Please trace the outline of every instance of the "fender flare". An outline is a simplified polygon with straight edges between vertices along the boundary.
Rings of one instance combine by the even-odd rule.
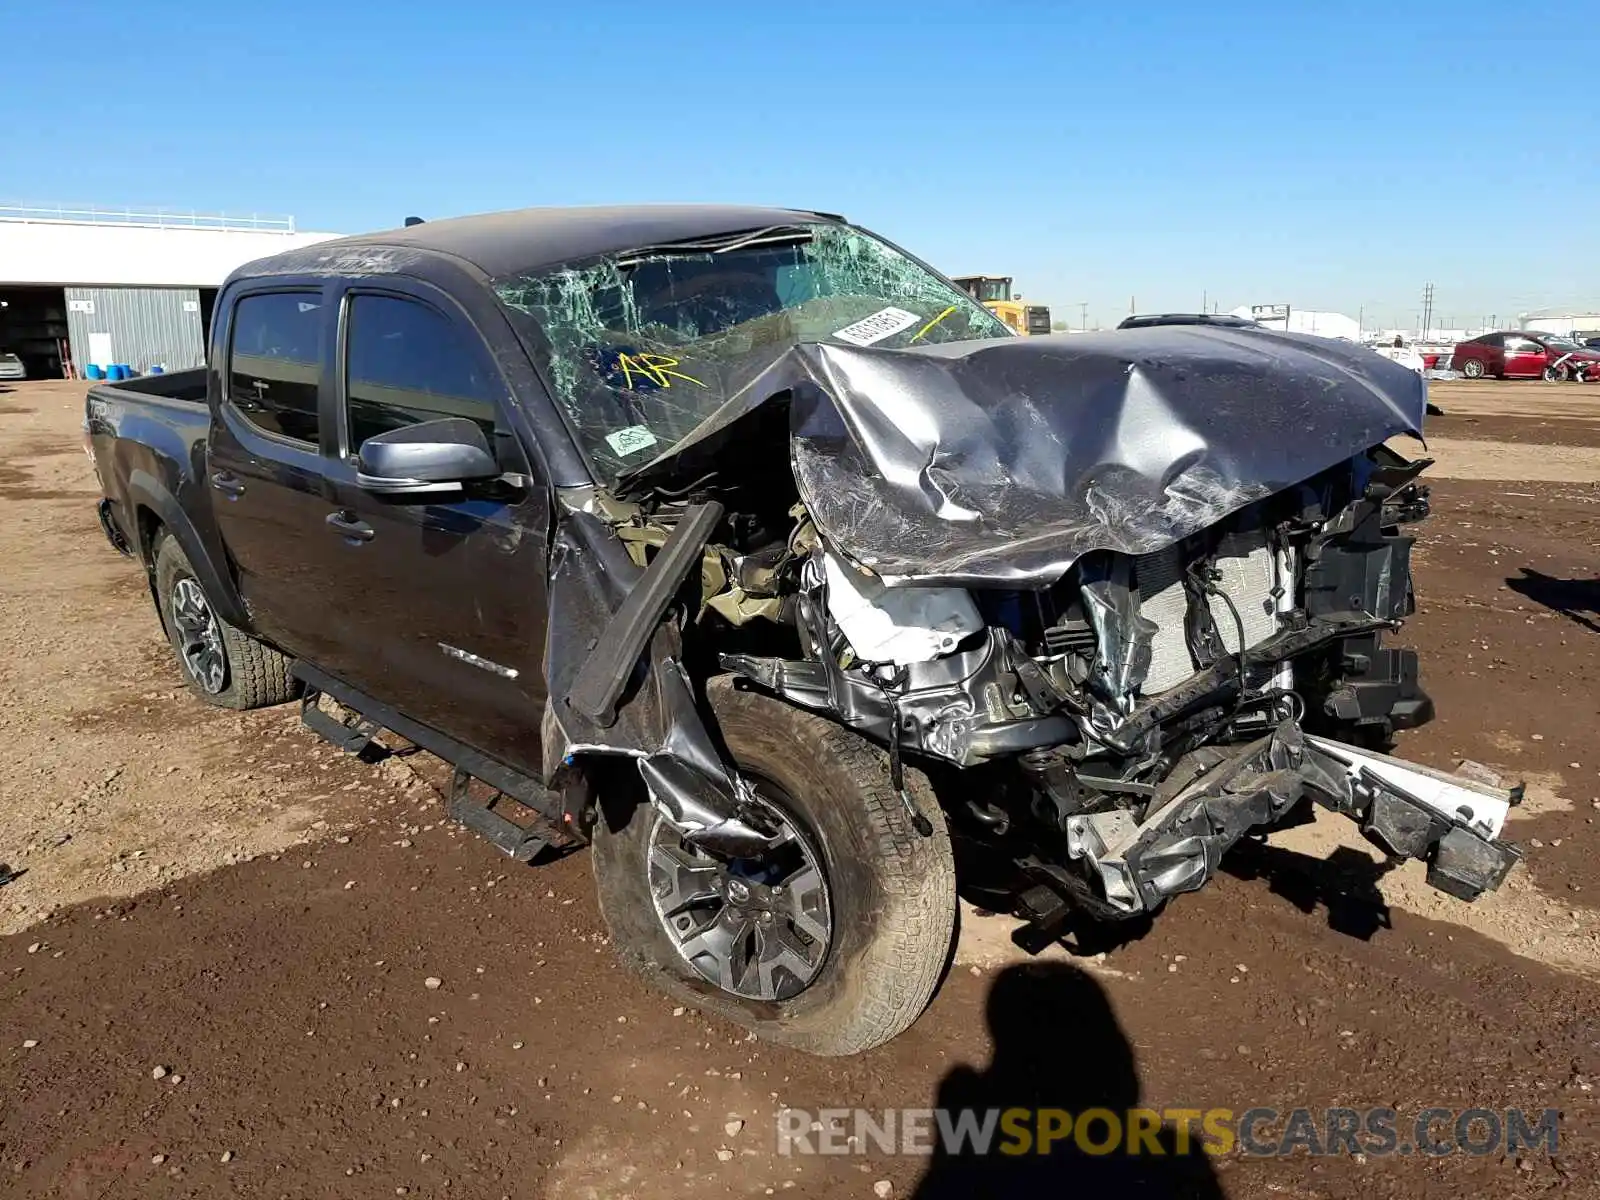
[[[129,473],[128,498],[136,513],[141,507],[150,509],[160,520],[168,533],[177,539],[213,606],[222,618],[235,626],[248,630],[250,624],[241,599],[231,577],[219,569],[194,524],[168,489],[156,478],[141,468]],[[146,565],[152,596],[159,614],[162,608],[155,590],[153,546],[143,545],[141,536],[140,555]]]

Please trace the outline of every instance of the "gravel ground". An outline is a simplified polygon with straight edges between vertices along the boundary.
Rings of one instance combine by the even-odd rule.
[[[525,870],[441,819],[438,764],[421,757],[370,767],[317,744],[288,709],[235,716],[201,708],[178,684],[137,567],[107,548],[93,518],[96,483],[79,447],[80,384],[0,386],[0,860],[26,871],[0,893],[0,1194],[24,1196],[873,1196],[1021,1194],[1079,1188],[1259,1198],[1600,1195],[1595,1082],[1600,1075],[1600,873],[1593,850],[1600,807],[1599,449],[1591,436],[1600,388],[1437,384],[1435,511],[1416,554],[1421,610],[1404,633],[1419,648],[1440,719],[1405,738],[1400,752],[1438,766],[1470,759],[1531,785],[1510,831],[1528,850],[1505,890],[1470,906],[1430,892],[1410,867],[1387,873],[1359,840],[1324,822],[1233,858],[1211,887],[1175,902],[1146,935],[1091,959],[1053,953],[1024,967],[1002,920],[966,910],[958,961],[928,1014],[895,1043],[849,1061],[806,1059],[674,1006],[614,966],[583,855]],[[1088,1157],[964,1165],[911,1156],[779,1156],[773,1124],[777,1107],[921,1107],[943,1102],[984,1106],[1224,1108],[1394,1105],[1405,1115],[1429,1106],[1562,1110],[1558,1156]],[[1560,470],[1503,478],[1509,447],[1576,450]]]

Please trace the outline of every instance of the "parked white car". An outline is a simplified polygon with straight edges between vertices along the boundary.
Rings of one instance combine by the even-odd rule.
[[[0,380],[22,380],[26,378],[26,369],[24,363],[16,354],[8,352],[0,352]]]
[[[1426,373],[1426,365],[1422,355],[1411,345],[1387,345],[1379,344],[1369,347],[1375,352],[1422,375]]]

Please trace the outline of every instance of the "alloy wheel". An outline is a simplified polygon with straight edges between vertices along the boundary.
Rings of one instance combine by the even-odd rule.
[[[175,582],[171,595],[171,614],[177,630],[180,654],[191,677],[208,695],[216,695],[224,690],[227,674],[227,661],[220,624],[197,581],[185,575]]]
[[[757,783],[757,801],[776,833],[771,848],[759,858],[723,858],[685,841],[684,831],[658,811],[650,837],[647,863],[651,891],[658,917],[677,952],[697,973],[723,990],[751,1000],[788,1000],[812,983],[824,963],[833,933],[829,890],[814,845],[783,810],[766,797],[778,789]]]

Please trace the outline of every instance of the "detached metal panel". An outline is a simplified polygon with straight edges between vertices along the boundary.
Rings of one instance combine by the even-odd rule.
[[[204,342],[199,292],[196,288],[70,287],[65,289],[68,329],[74,363],[81,369],[87,365],[126,364],[143,373],[158,365],[169,371],[204,365]]]

